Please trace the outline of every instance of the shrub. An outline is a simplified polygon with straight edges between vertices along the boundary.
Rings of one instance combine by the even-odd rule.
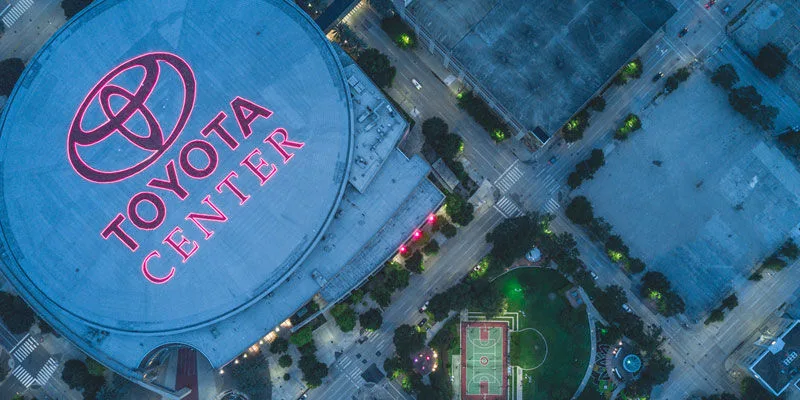
[[[283,380],[285,381],[289,381],[291,378],[290,374],[289,373],[285,373],[283,376]]]
[[[292,363],[292,359],[290,355],[288,354],[283,354],[278,360],[279,367],[286,368],[290,367]]]

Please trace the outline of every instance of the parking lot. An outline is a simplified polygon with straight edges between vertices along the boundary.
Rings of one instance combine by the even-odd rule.
[[[650,268],[665,273],[686,301],[688,316],[698,319],[732,289],[745,284],[753,267],[787,238],[800,221],[800,174],[763,133],[730,108],[724,90],[714,87],[705,73],[696,70],[676,91],[641,113],[643,129],[637,132],[626,142],[618,142],[593,180],[586,182],[577,192],[585,195],[594,203],[595,215],[606,218],[629,246],[633,256],[642,258]]]

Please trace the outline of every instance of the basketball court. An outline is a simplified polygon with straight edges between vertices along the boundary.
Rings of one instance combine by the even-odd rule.
[[[508,379],[507,359],[508,349],[508,324],[504,322],[461,322],[461,398],[467,400],[479,399],[492,400],[506,399],[507,395]]]

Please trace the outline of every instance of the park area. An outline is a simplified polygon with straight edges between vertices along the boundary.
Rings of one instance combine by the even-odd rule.
[[[605,165],[595,173],[594,179],[585,182],[574,194],[586,196],[594,206],[594,216],[606,219],[630,248],[631,256],[643,259],[649,268],[666,275],[679,295],[685,300],[687,315],[698,320],[731,291],[745,284],[755,266],[783,243],[800,221],[800,174],[775,146],[775,142],[755,125],[733,110],[723,89],[712,84],[707,74],[697,70],[679,88],[640,113],[642,128],[625,141],[606,147]]]
[[[499,278],[492,284],[506,296],[507,312],[499,318],[513,316],[509,350],[509,363],[521,370],[520,380],[511,379],[512,384],[516,381],[521,382],[522,398],[530,400],[568,400],[573,396],[586,372],[590,354],[590,343],[588,321],[585,306],[576,309],[571,307],[563,294],[572,285],[556,270],[533,268],[515,269]]]

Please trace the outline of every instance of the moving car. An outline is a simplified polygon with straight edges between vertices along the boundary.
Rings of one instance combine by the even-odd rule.
[[[548,164],[552,165],[557,161],[557,157],[555,156],[551,157],[548,161]]]
[[[705,4],[705,8],[708,9],[716,3],[716,0],[710,0]]]
[[[419,310],[420,314],[421,313],[425,312],[429,303],[429,301],[426,301],[423,305]]]
[[[412,78],[412,83],[415,87],[417,90],[421,90],[422,88],[421,84],[416,79]]]
[[[590,274],[593,279],[596,280],[598,279],[598,275],[593,271],[589,271]]]
[[[427,320],[427,318],[423,318],[418,324],[419,327],[421,328],[426,324]]]
[[[726,15],[730,12],[731,7],[729,4],[722,9],[722,13]]]
[[[652,78],[652,82],[656,82],[657,81],[662,77],[663,77],[663,72],[659,72]]]
[[[684,37],[688,32],[688,28],[686,26],[679,31],[678,36],[680,38]]]
[[[630,313],[632,313],[633,312],[631,308],[625,302],[622,306],[622,309],[627,312]]]

